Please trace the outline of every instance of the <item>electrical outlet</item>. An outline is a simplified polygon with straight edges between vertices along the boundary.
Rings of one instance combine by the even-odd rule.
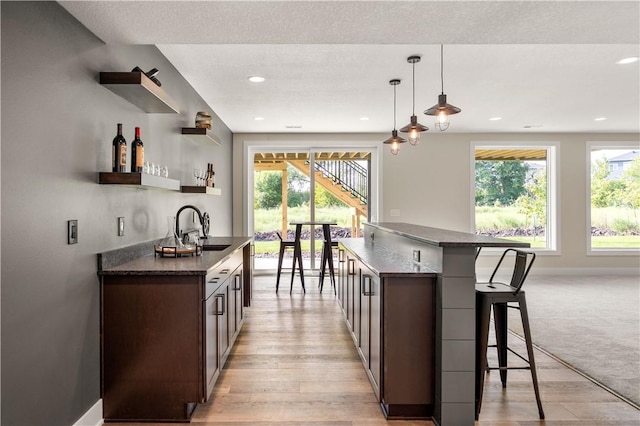
[[[118,217],[118,236],[124,236],[125,222],[124,217]]]
[[[420,250],[413,250],[413,260],[416,262],[420,262]]]
[[[78,220],[69,220],[68,223],[68,244],[76,244],[78,241]]]
[[[400,217],[400,209],[390,209],[390,217]]]

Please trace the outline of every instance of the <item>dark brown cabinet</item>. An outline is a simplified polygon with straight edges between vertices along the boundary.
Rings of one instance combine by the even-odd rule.
[[[157,274],[101,275],[102,395],[105,421],[189,421],[197,403],[206,401],[210,395],[244,321],[243,295],[244,291],[243,262],[243,249],[238,249],[220,265],[203,275]]]
[[[380,383],[380,339],[381,329],[380,294],[381,290],[379,277],[375,273],[365,266],[360,264],[360,337],[359,347],[362,360],[377,397],[380,397],[379,391]]]
[[[339,266],[339,281],[345,286],[342,300],[343,314],[375,394],[387,418],[428,418],[432,416],[435,403],[435,277],[419,277],[408,275],[381,275],[362,261],[357,255],[341,244],[338,250],[344,250],[344,263]]]

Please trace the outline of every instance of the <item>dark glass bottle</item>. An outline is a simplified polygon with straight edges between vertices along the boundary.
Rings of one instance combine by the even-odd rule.
[[[117,136],[113,139],[112,152],[112,172],[126,172],[126,156],[127,144],[125,139],[122,134],[122,123],[117,123]]]
[[[140,138],[140,127],[135,127],[135,137],[131,144],[131,172],[137,172],[141,173],[143,171],[144,161],[144,148],[143,143]]]

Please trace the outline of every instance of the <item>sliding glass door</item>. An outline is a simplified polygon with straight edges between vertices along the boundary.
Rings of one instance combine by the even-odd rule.
[[[331,227],[332,239],[354,237],[359,237],[361,225],[368,217],[370,208],[371,152],[360,150],[331,151],[316,149],[290,151],[280,150],[255,152],[253,160],[254,185],[253,190],[253,226],[256,256],[255,269],[276,269],[280,243],[278,233],[285,239],[294,240],[295,226],[291,222],[332,222],[337,224]],[[314,270],[320,268],[323,237],[321,226],[306,225],[302,227],[301,240],[304,268]],[[293,253],[286,253],[283,267],[290,267]]]

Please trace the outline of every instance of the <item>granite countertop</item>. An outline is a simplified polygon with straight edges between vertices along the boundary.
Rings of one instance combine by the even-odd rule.
[[[175,258],[154,256],[153,241],[139,244],[133,246],[98,254],[98,275],[206,275],[207,271],[221,263],[235,252],[251,242],[252,237],[211,237],[201,240],[204,250],[201,256],[188,256]],[[222,250],[207,251],[207,246],[222,246],[229,245],[229,247]]]
[[[441,247],[461,247],[465,246],[482,247],[530,247],[530,243],[521,242],[474,234],[424,226],[406,223],[382,222],[374,222],[366,225],[384,230],[425,243]]]
[[[399,255],[394,251],[384,247],[370,243],[361,238],[352,239],[348,238],[346,239],[339,239],[339,241],[344,247],[348,249],[363,263],[372,270],[382,277],[391,277],[395,276],[408,277],[414,276],[419,277],[431,276],[436,277],[438,273],[432,269]]]

